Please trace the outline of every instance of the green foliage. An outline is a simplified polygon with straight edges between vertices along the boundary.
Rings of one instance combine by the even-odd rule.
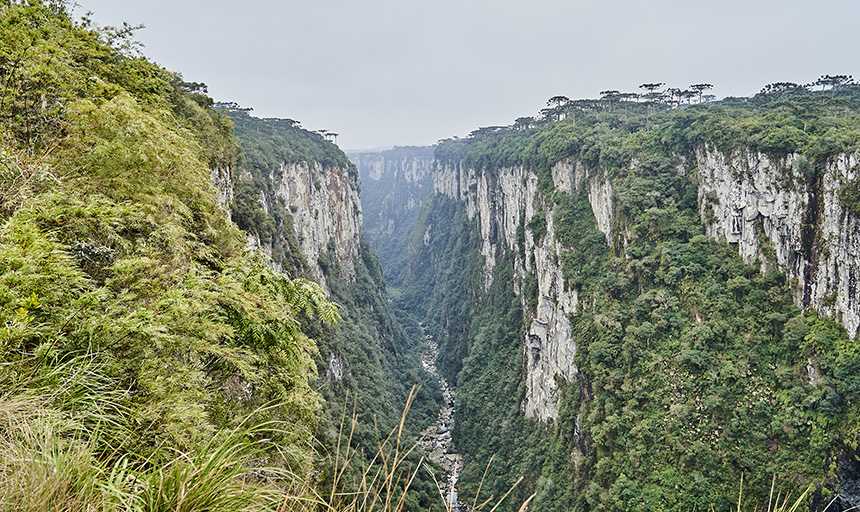
[[[309,384],[315,373],[316,344],[307,335],[309,325],[336,320],[337,312],[317,284],[276,273],[246,249],[244,235],[217,206],[210,166],[233,166],[236,153],[228,119],[174,75],[134,54],[128,45],[129,29],[97,31],[86,23],[73,23],[61,4],[34,1],[0,6],[0,118],[0,324],[0,364],[5,367],[0,383],[0,398],[47,408],[45,415],[24,415],[21,428],[34,432],[31,445],[25,436],[8,440],[2,460],[25,464],[28,450],[43,450],[47,457],[16,468],[34,476],[33,484],[57,485],[52,504],[71,496],[91,496],[111,481],[75,488],[78,473],[107,475],[126,454],[137,472],[152,460],[165,461],[182,475],[212,453],[212,444],[245,416],[256,426],[275,419],[283,426],[270,432],[246,430],[250,443],[265,436],[265,457],[273,465],[305,471],[312,455],[312,431],[319,418],[320,396]],[[249,473],[252,462],[228,450],[218,455],[239,472],[222,474],[212,487]],[[96,384],[81,384],[74,393],[44,391],[63,382],[62,371],[74,376],[97,374]],[[21,482],[5,479],[3,496]],[[160,493],[159,499],[174,499],[178,488]],[[94,370],[79,354],[89,354]],[[105,502],[97,506],[110,509],[116,504]]]
[[[535,244],[539,244],[541,240],[547,232],[546,215],[545,210],[538,210],[526,226],[532,234]]]
[[[402,291],[399,306],[424,321],[440,344],[440,369],[449,383],[456,383],[462,364],[468,353],[468,340],[472,318],[475,314],[470,299],[477,299],[476,283],[480,281],[481,265],[474,225],[468,219],[465,212],[456,201],[441,195],[433,195],[422,205],[410,245],[413,249]],[[428,242],[424,243],[425,232],[430,236]]]
[[[837,194],[841,205],[849,211],[856,215],[860,215],[860,184],[855,181],[845,183],[839,190]]]
[[[773,474],[779,482],[812,482],[826,491],[836,467],[833,455],[852,448],[857,440],[858,389],[853,376],[856,347],[837,323],[795,308],[784,275],[745,265],[732,247],[707,240],[701,224],[694,162],[698,151],[711,146],[733,158],[760,151],[777,163],[793,158],[785,186],[800,182],[818,191],[822,171],[840,153],[857,151],[860,104],[857,86],[846,86],[826,95],[805,90],[650,112],[647,131],[638,112],[582,110],[564,120],[545,119],[524,130],[522,126],[479,130],[466,139],[442,141],[435,152],[438,161],[491,174],[509,166],[522,166],[536,174],[549,209],[521,222],[539,239],[551,208],[566,286],[577,288],[581,309],[570,318],[578,373],[573,383],[559,379],[559,420],[544,424],[522,417],[523,341],[534,302],[534,276],[527,273],[518,284],[509,265],[524,266],[529,254],[499,250],[492,287],[483,291],[475,227],[463,217],[466,212],[441,197],[431,198],[414,231],[416,238],[432,226],[429,247],[416,244],[402,296],[432,327],[445,352],[439,362],[450,377],[457,377],[458,395],[455,441],[468,462],[461,476],[461,494],[474,493],[492,453],[497,456],[483,485],[484,492],[500,495],[518,475],[526,475],[511,504],[536,491],[533,506],[541,510],[727,510],[737,508],[737,482],[745,475],[741,509],[764,503]],[[612,231],[609,241],[599,230],[583,189],[567,193],[554,189],[551,168],[565,159],[583,167],[591,176],[610,181],[612,188]],[[855,214],[855,183],[845,183],[839,191],[840,203]],[[523,299],[512,296],[517,284]]]
[[[310,384],[319,390],[326,403],[314,432],[322,453],[316,485],[323,489],[336,485],[336,460],[330,455],[335,453],[339,439],[337,427],[342,411],[355,406],[358,412],[350,448],[359,451],[351,470],[356,478],[372,461],[361,457],[364,450],[375,454],[380,432],[390,430],[398,421],[413,385],[419,384],[411,414],[405,424],[405,435],[415,437],[428,424],[434,421],[441,401],[438,383],[419,367],[419,358],[423,345],[423,333],[408,315],[395,316],[387,297],[380,264],[367,241],[362,238],[354,261],[355,279],[345,278],[332,245],[321,253],[318,262],[333,300],[338,304],[342,317],[337,326],[321,326],[305,322],[302,327],[317,343],[313,366],[320,368],[320,374]],[[310,266],[302,254],[294,231],[292,213],[276,191],[282,185],[284,166],[297,163],[308,168],[308,182],[313,186],[314,174],[322,171],[346,174],[348,186],[358,187],[356,169],[339,149],[318,135],[299,128],[295,122],[288,120],[252,118],[244,111],[230,111],[241,148],[240,177],[235,183],[233,217],[240,228],[258,237],[263,246],[272,247],[272,262],[296,274],[309,276]],[[410,487],[408,501],[425,508],[434,502],[435,491],[430,475],[422,471]],[[419,455],[413,452],[402,463],[413,470],[420,468]],[[327,372],[332,361],[343,364],[343,376]],[[290,369],[289,361],[278,360],[269,366],[283,372]],[[337,194],[338,190],[322,190],[323,182],[318,182],[319,194]],[[262,374],[260,386],[266,387],[267,378]],[[267,211],[262,210],[261,197],[266,199]],[[306,393],[293,393],[301,397],[314,396]]]
[[[254,173],[264,172],[279,175],[280,164],[309,163],[315,162],[326,167],[336,166],[356,172],[344,153],[334,143],[326,142],[321,135],[301,128],[297,122],[289,119],[257,118],[242,110],[228,110],[227,114],[233,122],[234,133],[242,141],[243,159],[248,170]]]

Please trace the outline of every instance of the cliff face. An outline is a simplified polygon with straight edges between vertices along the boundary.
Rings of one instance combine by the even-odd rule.
[[[210,167],[212,181],[216,190],[216,203],[219,208],[227,214],[227,218],[231,220],[231,205],[234,199],[233,181],[232,170],[229,165]]]
[[[316,436],[319,443],[331,451],[338,443],[336,426],[345,407],[357,406],[358,421],[361,426],[374,425],[383,430],[392,428],[398,421],[412,386],[417,384],[422,389],[411,407],[415,417],[407,419],[406,430],[419,432],[435,415],[438,385],[420,368],[418,351],[424,338],[417,325],[402,323],[391,309],[378,259],[361,232],[363,220],[358,171],[340,149],[317,134],[301,129],[294,120],[252,118],[244,111],[231,112],[237,137],[244,150],[242,164],[233,187],[233,219],[248,235],[250,245],[259,247],[270,256],[271,265],[288,273],[315,280],[325,287],[331,301],[337,304],[340,316],[336,326],[324,326],[308,333],[318,348],[316,363],[318,379],[312,383],[324,400]],[[373,428],[359,428],[352,438],[353,445],[372,446],[377,440]],[[416,479],[422,489],[430,485],[428,477],[420,477]]]
[[[860,318],[857,283],[860,272],[860,225],[856,216],[841,205],[837,193],[845,183],[857,179],[857,155],[841,155],[826,166],[812,186],[802,179],[805,161],[793,155],[776,162],[761,154],[747,151],[731,155],[704,148],[696,153],[699,211],[708,237],[734,245],[747,264],[760,259],[764,269],[776,267],[792,281],[796,306],[815,309],[841,323],[853,338],[857,335]],[[571,382],[577,373],[573,360],[577,349],[571,338],[569,315],[575,315],[581,307],[576,288],[565,285],[561,264],[566,251],[556,239],[556,211],[540,194],[537,174],[518,166],[481,173],[456,163],[437,164],[433,177],[434,191],[462,202],[469,218],[477,224],[483,261],[483,290],[489,290],[497,257],[496,244],[500,241],[514,256],[515,288],[526,310],[526,298],[520,287],[530,273],[537,281],[537,305],[531,313],[523,343],[526,393],[523,408],[526,416],[547,420],[558,417],[557,376]],[[571,194],[584,187],[593,213],[595,226],[605,235],[608,246],[617,243],[625,247],[629,228],[614,222],[613,185],[608,178],[590,173],[581,162],[567,158],[551,168],[554,188]],[[524,236],[524,251],[517,251],[518,231],[537,214],[545,216],[546,233],[536,241],[533,236]]]
[[[271,193],[261,192],[260,199],[264,210],[268,213],[270,204],[277,200],[282,201],[292,214],[294,233],[298,240],[302,253],[309,263],[314,279],[326,286],[325,272],[320,263],[320,254],[331,251],[339,265],[342,277],[348,282],[353,282],[356,276],[355,263],[358,257],[362,217],[358,178],[346,168],[339,166],[324,166],[317,162],[301,162],[294,164],[281,164],[279,173],[272,176]]]
[[[858,155],[837,155],[815,174],[811,163],[802,157],[790,155],[783,160],[775,160],[756,152],[742,151],[727,155],[704,147],[696,153],[696,165],[698,169],[700,214],[708,236],[735,245],[747,264],[759,258],[764,266],[775,265],[793,281],[793,294],[795,302],[799,307],[815,309],[839,321],[852,337],[856,337],[860,326],[860,309],[857,283],[860,276],[860,220],[840,203],[838,192],[845,183],[858,179]]]
[[[362,217],[358,178],[348,167],[325,165],[315,162],[280,163],[277,171],[263,177],[253,188],[254,201],[264,217],[270,219],[269,228],[248,230],[250,247],[258,247],[266,253],[276,269],[294,271],[294,268],[284,269],[288,259],[295,260],[297,256],[307,262],[310,278],[329,288],[321,256],[328,253],[332,255],[339,267],[341,277],[348,283],[354,282],[356,277],[355,262],[359,257]],[[251,174],[246,169],[243,178],[248,181],[252,180]]]
[[[355,153],[348,155],[358,169],[362,184],[361,197],[364,216],[363,233],[380,257],[388,284],[397,286],[402,280],[402,273],[405,266],[409,236],[420,206],[433,188],[432,168],[433,162],[433,147],[398,147],[391,150],[375,153]]]
[[[534,276],[537,283],[537,304],[531,315],[523,342],[526,391],[522,406],[526,416],[547,420],[558,416],[558,393],[556,376],[572,382],[577,372],[574,362],[576,347],[571,340],[569,315],[574,314],[580,305],[577,290],[565,285],[560,262],[566,252],[555,236],[555,209],[548,208],[538,189],[538,176],[522,167],[507,168],[491,173],[479,173],[456,164],[439,165],[434,175],[434,188],[436,192],[464,202],[469,219],[476,222],[480,235],[480,252],[484,260],[482,272],[484,291],[490,288],[496,263],[496,244],[501,242],[514,256],[513,266],[516,279],[512,284],[520,298],[524,311],[528,309],[527,299],[521,288],[528,275]],[[525,224],[538,213],[545,215],[546,231],[542,237],[518,236],[525,228]],[[572,167],[560,166],[558,172],[562,186],[571,187],[576,184],[575,176],[566,174]],[[524,244],[521,252],[518,243]],[[580,174],[579,181],[586,179]]]

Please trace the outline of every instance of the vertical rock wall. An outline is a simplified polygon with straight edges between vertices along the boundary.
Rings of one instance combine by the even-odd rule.
[[[433,190],[433,147],[398,147],[391,150],[374,153],[355,153],[348,155],[358,169],[362,184],[361,196],[364,218],[363,233],[378,254],[389,284],[396,287],[402,280],[402,272],[406,265],[406,258],[411,231],[422,203]]]
[[[700,214],[708,236],[735,245],[747,264],[759,258],[763,265],[775,265],[791,279],[795,302],[799,307],[814,308],[842,323],[852,337],[856,337],[860,326],[860,309],[857,284],[860,277],[860,219],[840,204],[838,192],[843,185],[858,180],[858,155],[840,155],[815,172],[809,161],[792,154],[781,160],[774,160],[765,155],[749,151],[739,151],[728,155],[703,147],[695,156],[698,169]]]
[[[270,206],[275,198],[280,199],[288,208],[293,220],[293,228],[303,254],[309,263],[314,279],[327,288],[325,276],[319,261],[321,253],[332,252],[339,265],[344,279],[349,283],[355,280],[355,261],[358,257],[362,219],[359,182],[357,176],[348,169],[337,166],[329,167],[316,163],[301,162],[294,164],[282,164],[278,173],[270,176],[272,197],[265,191],[260,191],[260,200],[265,213],[269,214]],[[259,245],[259,240],[253,240],[249,243]]]
[[[799,307],[814,308],[840,322],[854,338],[860,327],[860,218],[840,204],[838,192],[846,183],[858,183],[858,155],[839,155],[816,173],[809,170],[810,163],[792,154],[778,162],[762,154],[743,150],[730,156],[704,147],[694,155],[697,173],[700,214],[708,236],[735,245],[747,264],[759,259],[765,269],[769,265],[784,271],[792,282],[795,300]],[[565,248],[555,241],[555,216],[552,206],[546,204],[539,191],[537,175],[519,166],[480,173],[456,163],[437,163],[434,173],[434,191],[463,202],[469,218],[475,221],[481,240],[480,251],[484,259],[482,288],[489,289],[496,263],[496,243],[501,242],[514,256],[513,266],[517,279],[512,284],[526,306],[520,287],[527,273],[533,273],[538,282],[538,301],[523,342],[526,362],[526,397],[523,407],[526,415],[544,420],[557,417],[556,375],[571,381],[577,370],[573,363],[576,347],[571,339],[569,314],[575,314],[580,306],[576,290],[565,287],[560,264]],[[612,246],[613,230],[624,230],[624,226],[615,226],[612,182],[602,176],[593,175],[577,161],[563,160],[551,168],[555,188],[571,193],[585,187],[597,227]],[[528,232],[525,238],[525,259],[517,251],[517,231],[523,221],[527,222],[541,209],[546,215],[547,234],[536,242]]]
[[[211,173],[211,178],[216,190],[216,203],[219,208],[226,212],[228,219],[231,219],[231,212],[230,208],[234,198],[234,194],[231,169],[228,165],[224,167],[214,167],[210,169]]]
[[[434,190],[449,197],[463,201],[469,218],[475,221],[480,232],[480,251],[484,259],[483,286],[486,291],[492,283],[493,269],[497,262],[496,244],[501,243],[514,258],[512,262],[516,278],[512,285],[520,297],[524,310],[529,311],[521,286],[528,273],[534,274],[538,287],[537,306],[530,317],[528,329],[524,339],[526,395],[522,406],[525,414],[545,421],[558,416],[558,392],[555,376],[571,381],[577,372],[574,362],[576,347],[572,342],[569,315],[576,312],[579,305],[578,291],[565,287],[561,266],[564,250],[555,238],[555,211],[546,205],[538,187],[538,176],[522,167],[511,167],[491,172],[479,172],[454,164],[438,164],[434,176]],[[517,232],[539,211],[545,211],[547,231],[538,241],[527,232],[523,242],[525,258],[519,253]]]

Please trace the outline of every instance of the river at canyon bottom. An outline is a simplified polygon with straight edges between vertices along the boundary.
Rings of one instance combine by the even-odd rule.
[[[455,512],[463,512],[457,497],[457,479],[463,465],[461,455],[454,450],[451,444],[452,437],[451,432],[454,422],[454,411],[456,392],[448,386],[447,380],[440,376],[436,367],[436,361],[438,354],[438,344],[428,332],[427,326],[423,326],[427,349],[422,358],[422,367],[439,381],[444,400],[444,404],[440,410],[436,423],[432,425],[422,432],[420,444],[428,458],[440,465],[445,475],[445,487],[443,491],[448,510]]]

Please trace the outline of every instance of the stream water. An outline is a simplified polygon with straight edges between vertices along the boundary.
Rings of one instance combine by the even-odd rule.
[[[444,403],[437,418],[436,423],[427,428],[422,434],[420,445],[430,459],[440,465],[445,475],[445,486],[443,490],[448,509],[453,512],[462,512],[461,508],[457,498],[457,479],[462,467],[462,457],[455,451],[451,445],[455,399],[456,393],[448,385],[447,381],[439,375],[435,364],[438,354],[438,344],[428,332],[427,327],[423,325],[427,349],[422,358],[422,368],[439,380],[444,399]]]

